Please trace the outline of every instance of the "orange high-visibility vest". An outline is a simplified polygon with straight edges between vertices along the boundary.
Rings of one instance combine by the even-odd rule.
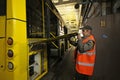
[[[96,56],[95,51],[95,46],[94,44],[94,48],[93,48],[90,50],[86,52],[82,53],[81,54],[78,50],[77,53],[76,64],[76,68],[77,72],[83,74],[91,76],[93,73],[94,66],[95,60],[95,54]],[[89,41],[87,40],[93,40],[95,43],[95,39],[93,35],[90,35],[90,36],[83,40],[82,42],[83,44],[87,42]]]

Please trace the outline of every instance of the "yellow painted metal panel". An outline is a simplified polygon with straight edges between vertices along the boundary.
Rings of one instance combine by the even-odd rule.
[[[27,23],[18,21],[12,20],[8,20],[7,23],[8,24],[7,27],[7,38],[10,37],[14,38],[13,39],[13,45],[6,45],[6,50],[8,50],[11,49],[14,51],[14,54],[13,58],[8,58],[7,53],[7,51],[6,52],[6,53],[5,52],[3,52],[5,48],[4,49],[5,42],[5,38],[4,40],[0,40],[0,49],[3,49],[1,50],[0,51],[2,51],[1,54],[4,53],[0,56],[1,60],[0,58],[1,61],[0,62],[1,64],[6,62],[5,66],[6,64],[5,70],[1,71],[3,70],[0,70],[0,80],[27,80],[28,76],[27,77],[28,67],[28,60],[27,56],[28,58],[27,53],[28,52],[27,49],[28,51],[27,46],[26,31],[26,24]],[[9,70],[8,67],[8,62],[12,62],[14,64],[14,68],[13,70]],[[3,55],[6,55],[7,57],[6,56],[6,61],[5,59],[3,63]],[[6,76],[8,77],[5,77]]]
[[[7,50],[12,49],[14,51],[14,55],[13,59],[9,59],[8,57],[7,62],[7,63],[9,62],[13,62],[15,66],[14,70],[12,71],[7,71],[7,74],[10,74],[7,76],[12,75],[9,77],[9,80],[27,80],[27,75],[28,69],[27,65],[28,67],[28,50],[27,46],[28,48],[27,43],[26,28],[26,23],[18,20],[10,19],[12,20],[7,20],[7,31],[6,29],[7,33],[7,40],[10,36],[13,40],[13,45],[9,45],[5,46],[7,47]],[[7,80],[8,80],[8,79],[4,79]]]
[[[26,0],[7,0],[7,19],[10,18],[15,18],[19,19],[27,21],[26,20]]]
[[[12,58],[6,57],[6,68],[4,72],[0,73],[1,77],[0,76],[0,80],[28,80],[28,47],[27,43],[26,22],[25,23],[26,19],[26,0],[7,0],[7,20],[6,37],[6,41],[10,36],[13,40],[13,44],[11,45],[6,44],[6,52],[10,49],[12,49],[14,53],[14,56]],[[8,63],[11,62],[14,64],[14,68],[13,70],[9,70],[8,67]],[[3,77],[6,76],[8,77]]]
[[[5,38],[0,38],[0,72],[2,69],[2,72],[5,68]]]
[[[0,16],[0,37],[5,37],[5,21],[6,17],[4,16]]]
[[[6,29],[7,33],[7,37],[11,37],[14,39],[12,40],[16,40],[12,42],[14,42],[15,45],[16,43],[15,42],[17,42],[22,43],[27,41],[27,36],[26,27],[26,23],[24,22],[12,19],[11,20],[7,20],[7,31]],[[25,40],[24,41],[24,39],[25,39]]]

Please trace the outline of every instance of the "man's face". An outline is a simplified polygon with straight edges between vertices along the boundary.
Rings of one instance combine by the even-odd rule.
[[[90,35],[91,30],[84,29],[83,28],[82,33],[85,37]]]

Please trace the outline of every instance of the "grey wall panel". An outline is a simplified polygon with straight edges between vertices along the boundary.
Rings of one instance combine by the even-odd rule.
[[[115,14],[117,15],[112,15],[112,19],[111,23],[113,23],[112,28],[113,26],[111,35],[112,39],[111,44],[112,45],[112,49],[109,51],[111,51],[111,55],[109,56],[111,56],[110,63],[111,63],[109,67],[109,71],[108,72],[110,78],[111,76],[111,79],[109,80],[113,79],[116,80],[120,80],[120,14]]]
[[[120,76],[119,78],[120,72],[120,50],[119,52],[120,48],[119,46],[120,44],[120,14],[113,14],[115,15],[110,15],[104,16],[93,18],[88,20],[88,24],[92,26],[93,28],[93,33],[95,36],[97,45],[96,46],[97,48],[96,53],[97,53],[95,66],[94,77],[97,80],[120,80]],[[101,24],[101,21],[105,22],[105,25]]]

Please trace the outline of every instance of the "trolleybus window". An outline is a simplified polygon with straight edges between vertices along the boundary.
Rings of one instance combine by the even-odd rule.
[[[0,0],[0,16],[5,15],[6,15],[6,0]]]
[[[26,5],[27,9],[27,24],[28,36],[27,34],[28,38],[38,38],[43,37],[43,20],[42,16],[43,18],[42,13],[42,0],[27,0],[27,7]]]

